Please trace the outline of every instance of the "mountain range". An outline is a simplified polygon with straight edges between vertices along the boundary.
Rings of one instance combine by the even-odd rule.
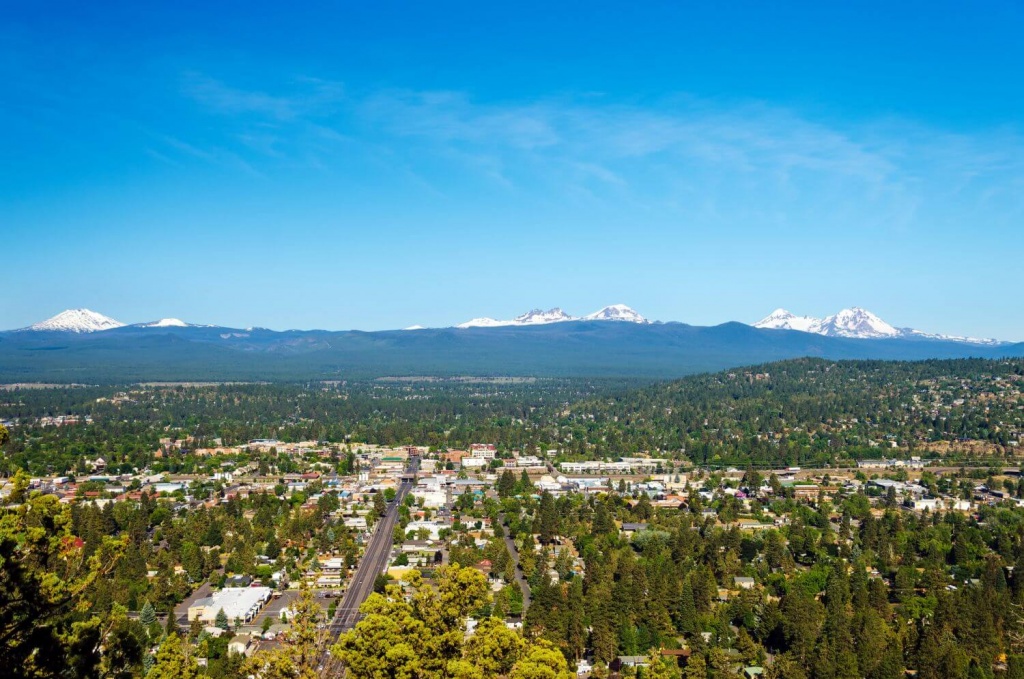
[[[796,315],[780,307],[759,321],[751,324],[754,328],[772,330],[791,330],[827,336],[857,339],[891,339],[896,338],[929,339],[992,346],[1004,343],[997,340],[942,334],[933,334],[910,328],[898,328],[886,322],[868,310],[858,307],[851,307],[824,318]],[[489,317],[478,317],[457,325],[456,329],[536,326],[566,322],[614,321],[645,325],[653,323],[631,307],[622,304],[613,304],[585,316],[573,316],[557,307],[548,310],[534,309],[509,320],[499,320]],[[16,331],[33,331],[87,333],[104,331],[128,326],[124,323],[88,309],[70,309],[51,318]],[[130,327],[146,328],[193,327],[219,327],[190,324],[176,318],[165,318],[157,321],[134,324]],[[426,326],[414,325],[405,330],[424,330]]]
[[[967,337],[963,336],[927,333],[910,328],[897,328],[887,323],[871,312],[859,307],[852,307],[821,319],[808,316],[798,316],[782,308],[777,309],[766,317],[752,325],[757,328],[793,330],[818,334],[826,336],[865,339],[894,338],[923,338],[983,345],[997,345],[1003,343],[997,340]]]
[[[396,376],[507,375],[664,378],[806,356],[834,359],[922,360],[977,357],[988,358],[1024,356],[1024,343],[984,343],[895,328],[863,310],[848,310],[819,321],[778,311],[754,325],[733,322],[707,327],[674,322],[651,322],[625,305],[615,305],[578,318],[557,309],[531,312],[506,322],[463,324],[459,327],[379,331],[270,330],[263,328],[233,328],[192,324],[171,318],[128,325],[85,309],[69,311],[27,328],[0,333],[0,382],[89,382],[274,380],[283,381]]]
[[[545,311],[534,309],[510,320],[503,321],[488,317],[476,318],[455,326],[459,328],[484,327],[519,326],[536,325],[572,321],[617,321],[643,324],[651,323],[635,310],[623,304],[615,304],[603,308],[595,312],[581,317],[571,316],[558,307]]]

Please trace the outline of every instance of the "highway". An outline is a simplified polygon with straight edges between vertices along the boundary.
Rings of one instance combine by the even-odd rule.
[[[393,531],[397,521],[399,508],[415,483],[415,476],[419,468],[419,456],[411,456],[406,472],[398,488],[395,500],[390,503],[384,516],[378,521],[373,533],[329,628],[331,643],[335,642],[341,634],[353,628],[360,619],[359,607],[364,603],[372,591],[376,577],[384,571],[393,546]]]

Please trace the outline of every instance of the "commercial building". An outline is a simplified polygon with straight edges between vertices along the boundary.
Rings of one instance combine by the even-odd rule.
[[[220,610],[224,611],[230,624],[234,625],[238,621],[245,623],[250,621],[256,616],[263,605],[270,599],[272,591],[269,587],[227,587],[209,596],[198,600],[188,608],[188,620],[192,621],[197,619],[205,623],[214,623]]]

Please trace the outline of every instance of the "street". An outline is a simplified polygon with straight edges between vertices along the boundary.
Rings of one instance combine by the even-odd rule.
[[[393,502],[389,504],[384,516],[380,518],[352,579],[330,625],[330,636],[333,643],[344,632],[354,627],[360,619],[359,607],[364,603],[372,591],[376,577],[384,571],[393,546],[393,530],[397,521],[399,508],[415,482],[415,475],[419,468],[419,457],[410,457],[406,473],[410,478],[403,478]]]
[[[530,587],[523,574],[520,564],[520,559],[518,549],[514,541],[510,536],[509,524],[504,514],[499,514],[499,518],[503,528],[505,545],[508,551],[513,560],[515,577],[517,583],[522,594],[523,602],[523,614],[524,618],[531,602],[531,592]]]

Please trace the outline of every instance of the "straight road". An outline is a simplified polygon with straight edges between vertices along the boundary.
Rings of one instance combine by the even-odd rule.
[[[330,636],[332,644],[344,632],[353,628],[361,617],[358,609],[366,600],[372,591],[375,579],[385,568],[393,546],[393,530],[397,521],[399,508],[415,482],[415,476],[419,468],[419,456],[411,457],[404,478],[399,486],[395,499],[389,506],[384,516],[378,520],[377,525],[335,615],[330,624]]]
[[[522,594],[523,602],[523,617],[531,604],[531,592],[530,587],[521,569],[519,551],[514,541],[510,536],[509,524],[504,514],[499,514],[499,518],[504,530],[504,541],[507,549],[512,557],[514,566],[514,576]]]

